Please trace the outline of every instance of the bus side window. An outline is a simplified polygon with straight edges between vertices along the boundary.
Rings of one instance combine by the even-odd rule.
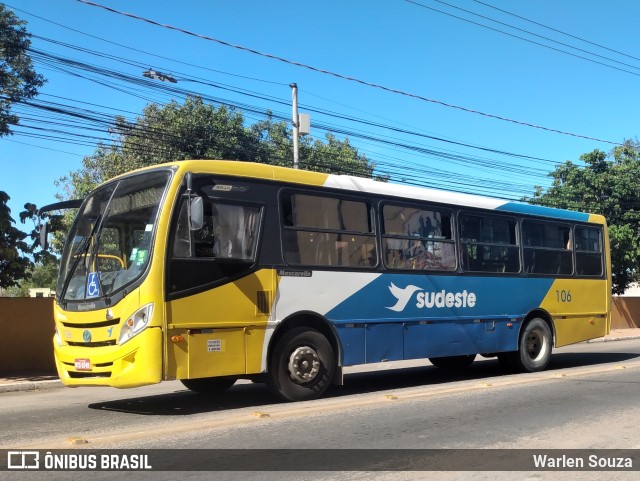
[[[328,266],[339,266],[364,268],[377,265],[377,256],[375,238],[371,221],[371,210],[368,203],[335,197],[293,193],[282,197],[282,248],[285,261],[291,265]]]
[[[601,231],[599,228],[583,227],[575,227],[576,247],[576,271],[579,276],[601,276],[603,272],[602,239]]]
[[[514,273],[520,272],[519,246],[516,232],[517,224],[514,219],[489,215],[464,214],[460,216],[460,235],[463,252],[463,269],[471,272]]]
[[[535,222],[526,220],[522,224],[522,228],[524,243],[524,258],[527,273],[553,275],[572,275],[573,269],[571,231],[571,227],[551,222]]]
[[[452,214],[445,210],[386,204],[383,208],[382,241],[385,265],[388,269],[415,270],[451,271],[456,270],[455,242],[452,237]]]

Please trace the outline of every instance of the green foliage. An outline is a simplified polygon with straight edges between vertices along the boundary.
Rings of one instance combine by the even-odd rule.
[[[28,235],[30,242],[28,251],[33,257],[36,263],[49,263],[55,261],[56,257],[49,252],[40,249],[40,239],[38,225],[38,209],[36,205],[31,203],[26,203],[23,208],[26,209],[19,214],[22,225],[29,220],[33,223],[33,229]],[[43,222],[48,222],[50,232],[57,232],[61,233],[64,229],[63,215],[52,215],[49,213],[45,213],[40,217]]]
[[[11,110],[12,104],[27,99],[33,98],[37,93],[37,88],[44,85],[45,81],[43,77],[37,74],[33,68],[31,59],[27,52],[30,45],[30,35],[24,26],[26,22],[20,19],[2,3],[0,3],[0,137],[11,133],[10,126],[18,123],[19,119]]]
[[[597,149],[579,158],[586,163],[586,167],[580,167],[569,161],[559,166],[549,174],[553,179],[552,186],[545,191],[538,187],[532,198],[525,200],[546,206],[585,211],[604,215],[608,220],[610,237],[613,286],[613,294],[623,293],[629,284],[640,277],[640,191],[637,187],[640,176],[640,144],[636,141],[626,141],[624,145],[614,148],[609,155]]]
[[[0,191],[0,288],[8,288],[17,285],[21,279],[28,277],[28,269],[32,266],[32,262],[24,254],[29,253],[29,247],[25,239],[28,235],[13,226],[15,220],[10,216],[11,211],[7,204],[10,197],[4,192]]]
[[[97,185],[118,175],[135,169],[165,162],[188,159],[219,159],[257,162],[283,166],[291,166],[293,157],[292,134],[284,121],[274,122],[271,117],[247,127],[242,113],[222,106],[218,107],[206,104],[199,97],[190,97],[182,104],[173,101],[164,106],[149,104],[143,110],[142,115],[133,122],[118,118],[113,133],[113,142],[108,145],[100,145],[93,155],[84,158],[82,168],[60,179],[57,185],[62,188],[66,199],[83,197]],[[300,168],[317,171],[350,174],[371,177],[375,166],[346,140],[342,141],[327,133],[325,142],[306,136],[300,139]]]
[[[57,259],[52,258],[42,263],[36,263],[29,268],[24,279],[23,279],[15,286],[6,290],[10,297],[29,297],[29,289],[34,288],[48,288],[55,291],[57,279],[58,267]]]

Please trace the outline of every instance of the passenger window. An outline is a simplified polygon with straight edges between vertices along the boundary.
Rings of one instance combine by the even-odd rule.
[[[475,272],[516,273],[520,271],[520,263],[516,221],[512,219],[494,216],[464,214],[460,216],[460,234],[462,254],[462,266],[465,271]]]
[[[535,274],[569,275],[573,273],[571,230],[569,226],[547,222],[540,222],[524,221],[522,225],[524,253],[525,272]]]
[[[284,196],[282,202],[283,228],[283,250],[285,261],[291,265],[337,266],[363,268],[376,266],[377,262],[377,253],[370,206],[364,202],[332,197],[303,194],[289,194]]]
[[[382,243],[385,268],[394,269],[452,271],[456,269],[455,243],[452,234],[452,217],[451,212],[407,206],[384,205],[382,212],[383,224]]]
[[[575,227],[576,249],[576,273],[580,276],[600,276],[603,274],[602,249],[602,234],[600,228]]]

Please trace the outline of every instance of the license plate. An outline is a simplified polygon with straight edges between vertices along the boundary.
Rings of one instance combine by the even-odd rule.
[[[75,361],[75,369],[81,371],[87,371],[91,370],[91,364],[90,359],[84,359],[76,358]]]

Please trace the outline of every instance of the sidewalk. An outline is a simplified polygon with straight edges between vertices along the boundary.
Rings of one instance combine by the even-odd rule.
[[[22,391],[31,391],[51,389],[63,386],[56,374],[23,374],[21,375],[12,375],[0,376],[0,393]],[[635,339],[640,338],[640,328],[630,328],[626,329],[618,329],[612,330],[610,334],[604,337],[586,341],[590,343],[597,342],[609,342],[627,339]]]
[[[56,374],[29,374],[15,375],[8,375],[0,376],[0,393],[20,391],[29,391],[42,390],[63,387],[63,385]]]

